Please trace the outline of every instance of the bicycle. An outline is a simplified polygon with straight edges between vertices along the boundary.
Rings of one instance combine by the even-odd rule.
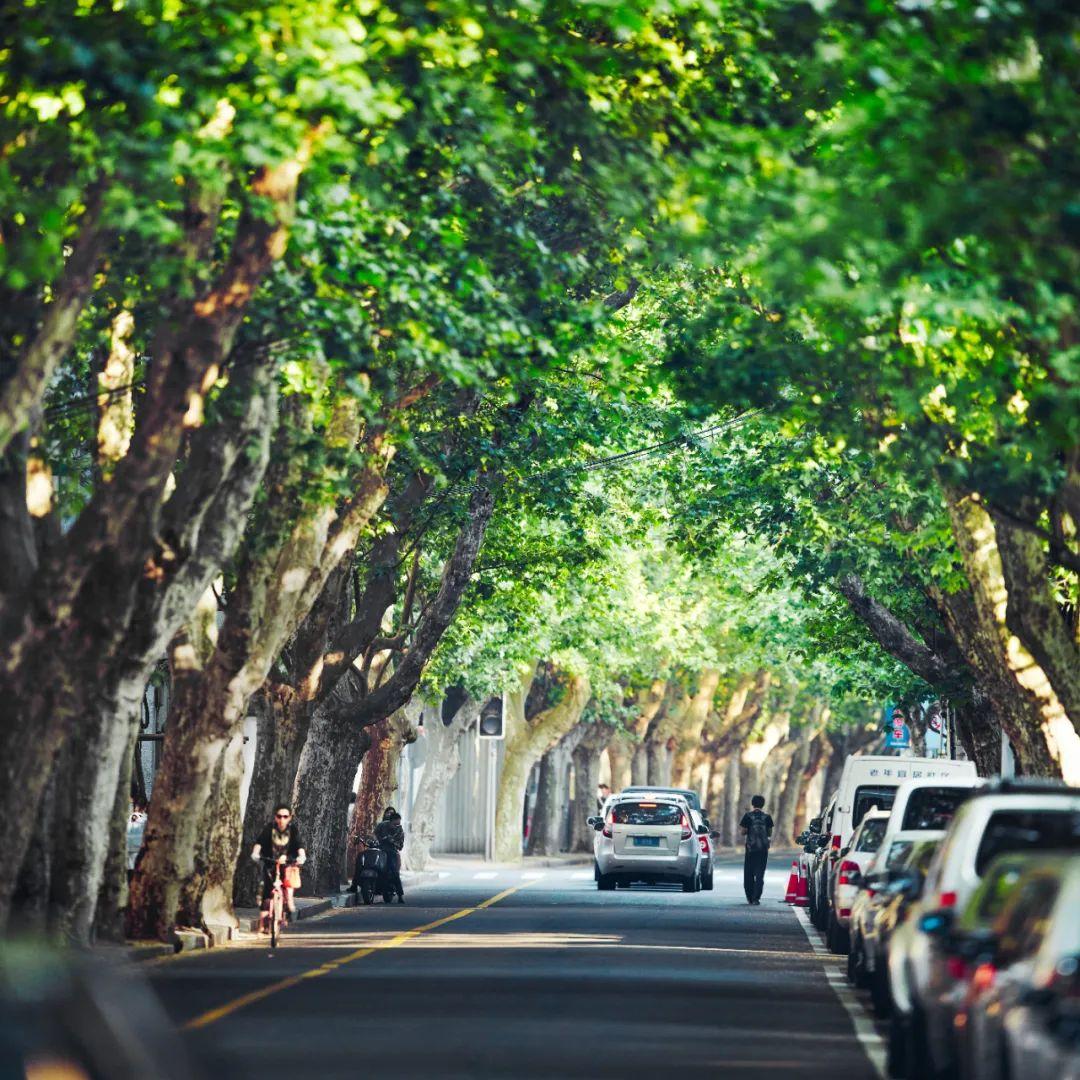
[[[260,918],[266,918],[269,922],[270,944],[271,950],[275,950],[282,927],[286,924],[285,901],[285,882],[283,878],[283,872],[286,866],[297,866],[297,862],[287,863],[278,859],[262,857],[261,862],[272,864],[275,868],[274,879],[267,911],[261,914]]]

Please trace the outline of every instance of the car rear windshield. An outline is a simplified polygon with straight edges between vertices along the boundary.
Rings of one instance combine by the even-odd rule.
[[[886,810],[891,809],[895,798],[896,790],[896,785],[873,785],[856,787],[853,803],[852,828],[857,827],[867,813],[872,809]]]
[[[912,791],[906,807],[902,824],[902,830],[946,830],[958,807],[972,795],[974,789],[953,787],[926,787]]]
[[[641,826],[676,825],[680,824],[682,816],[682,808],[673,804],[644,802],[629,802],[618,804],[612,808],[613,823]]]
[[[1062,809],[1022,810],[999,810],[992,814],[983,835],[976,857],[975,871],[980,877],[995,856],[1015,851],[1052,850],[1080,850],[1080,811]]]
[[[880,846],[889,820],[885,818],[875,818],[865,823],[855,849],[860,852],[876,852]]]

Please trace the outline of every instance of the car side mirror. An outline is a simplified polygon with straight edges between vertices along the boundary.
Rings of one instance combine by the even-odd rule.
[[[917,924],[919,931],[931,937],[944,941],[953,929],[955,914],[951,909],[945,908],[929,912],[920,916]]]
[[[594,815],[592,815],[587,818],[587,823],[589,826],[594,827],[599,819]]]
[[[708,827],[703,824],[696,827],[696,832],[698,836],[708,835],[709,831]]]

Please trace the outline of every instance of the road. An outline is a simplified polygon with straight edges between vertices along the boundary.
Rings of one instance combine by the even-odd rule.
[[[793,910],[780,903],[789,865],[771,870],[761,907],[747,907],[741,894],[741,869],[730,860],[717,867],[715,892],[689,895],[664,887],[598,892],[587,867],[454,873],[412,892],[405,904],[338,911],[297,924],[274,957],[260,944],[165,960],[149,972],[153,984],[207,1075],[231,1078],[285,1076],[298,1080],[371,1074],[390,1077],[661,1077],[720,1073],[726,1077],[872,1078],[878,1075],[856,1038],[852,1020],[824,974],[836,961],[817,956]]]

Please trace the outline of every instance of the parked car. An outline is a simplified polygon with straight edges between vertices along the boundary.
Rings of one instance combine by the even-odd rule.
[[[972,775],[952,777],[946,779],[924,778],[908,780],[900,784],[896,791],[884,842],[888,846],[894,836],[902,832],[908,835],[924,834],[929,838],[943,838],[958,808],[972,796],[986,782],[981,778]]]
[[[819,831],[813,835],[816,846],[809,852],[808,879],[808,912],[812,924],[823,932],[827,926],[828,910],[827,889],[834,852],[830,845],[832,824],[836,803],[835,794],[824,810],[820,820]]]
[[[940,934],[940,944],[948,971],[954,980],[943,1001],[943,1007],[953,1016],[954,1060],[962,1058],[962,1045],[968,1035],[967,1012],[972,995],[980,992],[980,980],[972,981],[971,976],[992,954],[994,946],[994,928],[1019,881],[1027,870],[1057,856],[1039,852],[1029,854],[1018,852],[997,857],[988,867],[981,881],[963,908],[959,910],[951,927],[943,919],[938,929],[928,924],[928,932]]]
[[[812,904],[815,926],[824,931],[828,928],[835,882],[841,849],[850,843],[850,837],[865,815],[872,810],[891,810],[900,786],[911,781],[947,782],[954,779],[977,778],[974,762],[947,759],[866,755],[852,755],[847,758],[836,792],[830,802],[825,824],[828,828],[828,853],[816,859],[811,887],[817,897]]]
[[[702,860],[700,874],[701,890],[706,891],[712,891],[714,887],[714,858],[713,843],[721,837],[719,833],[711,829],[708,818],[702,812],[691,807],[691,820],[702,854]]]
[[[656,794],[640,795],[623,793],[607,802],[605,816],[588,819],[595,829],[594,847],[596,880],[599,890],[611,890],[618,884],[670,882],[681,883],[684,892],[697,892],[701,887],[702,866],[705,860],[699,840],[710,832],[704,824],[694,825],[691,819],[693,812],[682,797]]]
[[[945,759],[865,755],[852,755],[845,763],[836,794],[834,812],[831,819],[831,848],[838,853],[862,819],[872,809],[891,810],[900,786],[906,782],[931,780],[942,782],[963,778],[977,778],[974,762]]]
[[[921,834],[910,836],[895,835],[887,846],[882,845],[859,879],[859,891],[853,904],[849,922],[850,940],[848,959],[849,978],[858,988],[869,987],[880,969],[885,966],[879,961],[877,918],[890,896],[886,889],[893,879],[901,873]]]
[[[827,926],[826,940],[831,951],[842,954],[848,952],[849,940],[849,925],[852,908],[858,893],[863,873],[873,860],[882,843],[890,817],[889,811],[875,811],[866,815],[853,834],[850,846],[841,850],[838,870],[835,880],[833,899]]]
[[[1080,1075],[1080,978],[1080,855],[1038,860],[1024,871],[994,926],[993,943],[972,973],[962,1018],[964,1035],[957,1048],[963,1076],[979,1080],[1000,1080],[1037,1075],[1058,1080],[1070,1070]]]
[[[927,870],[939,844],[939,840],[922,837],[910,841],[899,865],[890,872],[882,888],[883,900],[874,923],[874,945],[875,967],[868,979],[872,1008],[876,1016],[885,1017],[893,1010],[890,975],[890,959],[894,951],[901,952],[905,942],[902,934],[897,941],[897,931],[903,927],[909,912],[921,897],[925,884]]]
[[[1019,851],[1080,850],[1080,791],[1047,781],[1032,783],[1005,781],[983,788],[960,807],[929,869],[924,893],[904,929],[905,949],[890,962],[890,983],[895,1009],[890,1039],[910,1076],[929,1077],[945,1074],[955,1067],[953,1025],[959,969],[942,945],[954,926],[957,913],[965,908],[996,856]]]

